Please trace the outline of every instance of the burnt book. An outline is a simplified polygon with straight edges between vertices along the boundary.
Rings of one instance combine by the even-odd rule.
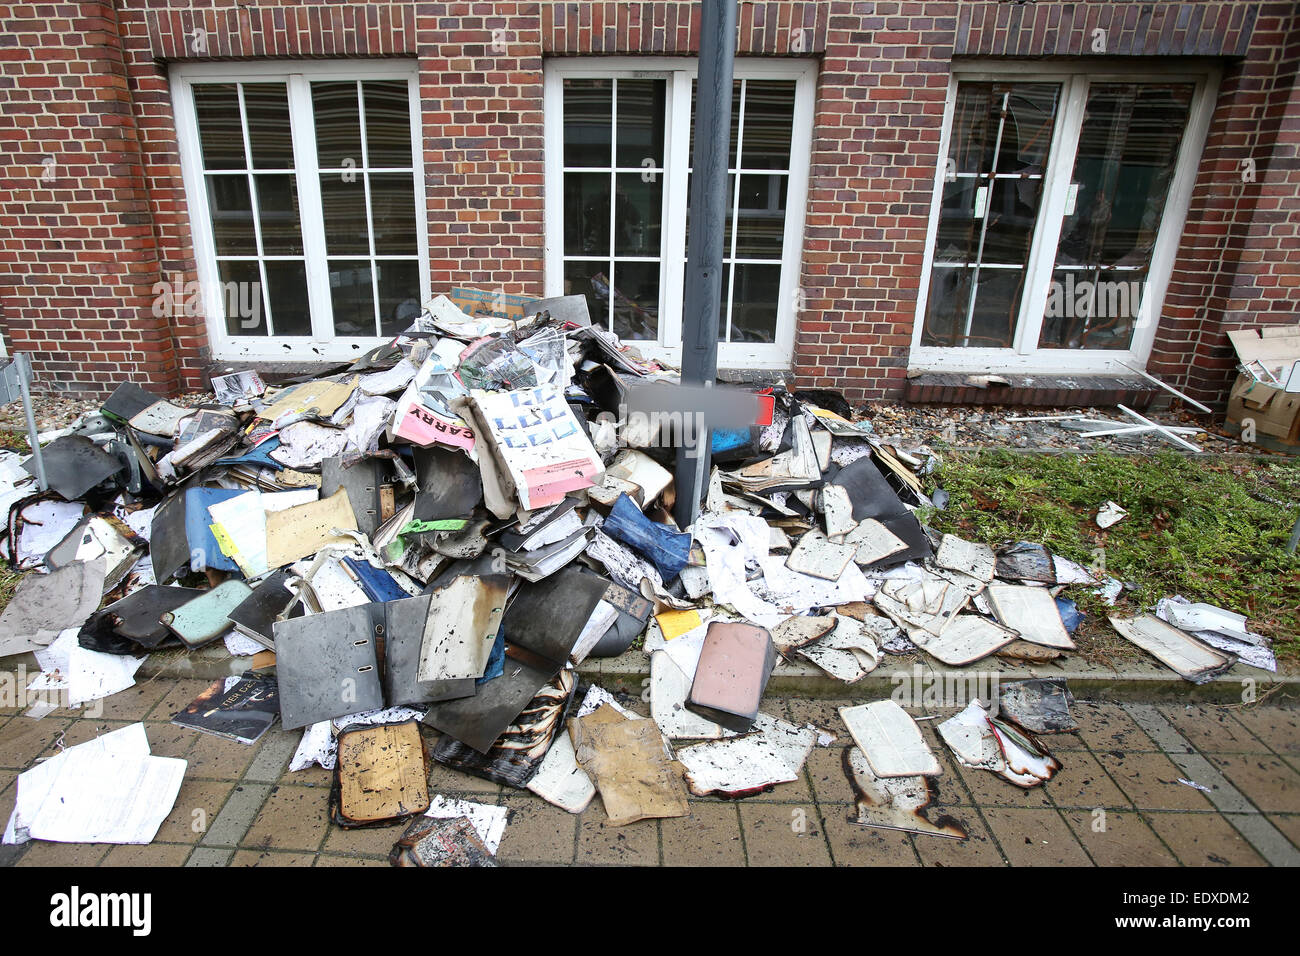
[[[727,623],[714,621],[709,625],[688,699],[686,708],[728,729],[741,733],[747,732],[755,721],[766,685],[775,666],[777,654],[769,632],[765,628],[743,623]]]
[[[186,707],[172,718],[173,724],[249,744],[255,743],[273,724],[279,712],[278,687],[274,677],[247,674],[237,679],[232,678],[215,681]]]
[[[251,595],[226,615],[238,632],[256,641],[271,651],[275,649],[273,625],[293,600],[294,595],[286,585],[291,572],[287,569],[281,569],[271,574],[255,587]]]
[[[433,705],[423,721],[485,756],[541,690],[560,673],[607,589],[608,581],[572,566],[540,582],[520,585],[501,618],[506,642],[505,674],[478,687],[474,696]]]

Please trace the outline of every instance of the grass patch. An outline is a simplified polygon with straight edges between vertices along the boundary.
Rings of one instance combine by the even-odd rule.
[[[0,429],[0,449],[9,450],[23,456],[31,454],[32,451],[27,439],[26,431],[9,431]]]
[[[0,563],[0,611],[7,607],[19,582],[21,581],[23,574],[14,570],[6,563]]]
[[[1151,608],[1162,597],[1178,594],[1248,615],[1252,628],[1273,638],[1279,659],[1300,660],[1300,556],[1287,554],[1286,545],[1300,505],[1300,461],[1286,459],[1186,456],[1170,452],[1147,455],[1032,455],[995,450],[947,456],[937,480],[952,496],[946,510],[929,514],[931,527],[993,545],[1014,539],[1038,542],[1068,558],[1093,567],[1103,561],[1107,573],[1135,587],[1117,605],[1122,613]],[[1082,586],[1069,591],[1093,624],[1108,630],[1105,604]],[[1093,521],[1097,508],[1109,498],[1128,511],[1128,517],[1103,532]]]

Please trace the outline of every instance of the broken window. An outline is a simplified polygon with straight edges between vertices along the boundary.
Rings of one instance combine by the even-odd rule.
[[[966,371],[996,367],[1030,370],[1123,371],[1121,361],[1146,361],[1209,121],[1216,76],[1151,69],[1155,75],[1096,74],[1083,65],[1040,69],[1007,62],[995,70],[961,70],[950,86],[947,125],[936,183],[933,222],[912,358],[913,365]]]

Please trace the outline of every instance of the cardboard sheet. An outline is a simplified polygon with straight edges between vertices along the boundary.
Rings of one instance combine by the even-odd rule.
[[[350,538],[334,534],[332,530],[356,530],[357,524],[345,489],[341,488],[329,498],[268,514],[266,523],[267,559],[269,568],[278,568],[315,553],[330,545],[350,545]]]
[[[600,792],[610,826],[619,826],[645,819],[686,816],[690,811],[679,770],[666,754],[664,741],[655,723],[644,719],[625,719],[611,711],[603,714],[604,704],[594,714],[571,720],[569,726],[574,739],[577,762],[592,778]]]

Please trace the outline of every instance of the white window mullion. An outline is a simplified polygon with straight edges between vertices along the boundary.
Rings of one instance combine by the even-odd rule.
[[[260,228],[260,212],[254,175],[250,136],[246,112],[244,89],[244,83],[236,83],[236,89],[240,115],[241,129],[245,159],[246,172],[260,280],[260,291],[263,312],[268,335],[274,335],[274,319],[269,297],[269,288],[264,259],[264,250]]]
[[[1063,224],[1081,129],[1086,111],[1088,80],[1083,76],[1072,76],[1063,83],[1055,135],[1046,162],[1042,196],[1031,242],[1030,256],[1026,264],[1026,277],[1013,347],[1019,355],[1028,355],[1037,351],[1054,269],[1058,242]]]
[[[306,77],[299,74],[288,77],[290,113],[300,212],[306,275],[313,339],[319,342],[329,341],[333,335],[332,302],[330,289],[317,151],[310,84]]]
[[[607,282],[609,291],[608,300],[607,329],[612,332],[615,328],[615,321],[617,278],[615,272],[615,259],[616,253],[615,238],[616,234],[617,166],[618,89],[618,79],[611,80],[611,140],[609,165],[610,169],[609,214],[608,244],[609,252]]]
[[[747,80],[741,79],[739,113],[737,127],[736,163],[731,201],[731,215],[732,223],[730,248],[727,253],[731,266],[725,304],[725,322],[720,342],[730,342],[734,299],[738,269],[735,261],[739,228],[740,169],[743,168],[743,145],[745,126],[745,113]]]
[[[687,175],[672,175],[676,170],[687,170],[690,165],[690,133],[691,75],[684,71],[673,72],[667,86],[666,113],[667,134],[665,142],[664,173],[664,226],[661,244],[661,304],[659,316],[659,343],[670,348],[681,341],[682,315],[681,303],[684,297],[684,262],[686,254],[686,219],[689,200]]]
[[[417,252],[419,256],[419,282],[418,299],[422,304],[431,298],[431,267],[428,243],[428,189],[424,176],[423,155],[424,143],[421,104],[418,75],[414,74],[407,78],[408,98],[408,115],[410,124],[412,157],[412,179],[416,205],[416,222]]]
[[[792,357],[798,318],[796,303],[802,303],[801,278],[809,168],[806,158],[811,156],[816,94],[816,70],[806,65],[796,82],[790,161],[787,174],[785,231],[783,237],[783,254],[777,317],[776,344],[779,353]]]
[[[376,255],[370,182],[370,170],[363,83],[357,80],[357,97],[359,116],[359,128],[361,140],[363,179],[368,241],[369,259],[368,263],[370,270],[372,289],[372,303],[375,334],[380,335],[381,326]]]
[[[544,203],[544,290],[547,297],[561,296],[564,291],[564,198],[563,149],[564,115],[563,78],[554,71],[544,73],[543,94],[544,117],[555,117],[553,121],[544,123],[544,192],[546,199]]]

